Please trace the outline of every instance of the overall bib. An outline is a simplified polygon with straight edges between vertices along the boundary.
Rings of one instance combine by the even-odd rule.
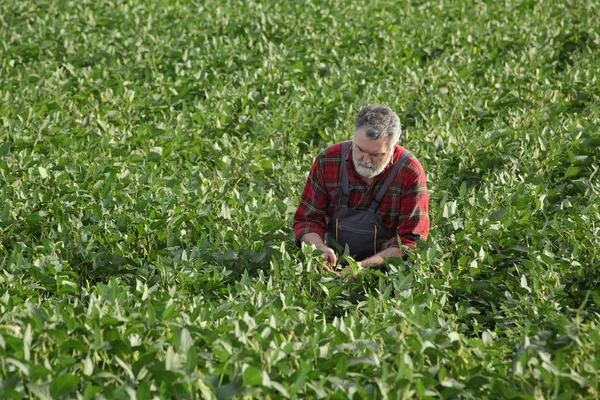
[[[341,160],[342,200],[340,205],[336,207],[334,214],[329,222],[326,240],[329,246],[343,253],[346,245],[348,245],[351,256],[359,262],[383,250],[387,242],[393,235],[384,227],[381,216],[377,214],[377,210],[384,196],[401,166],[411,154],[408,150],[404,151],[400,157],[394,164],[390,173],[367,210],[348,209],[348,204],[352,188],[349,181],[346,163],[349,141],[342,142]]]

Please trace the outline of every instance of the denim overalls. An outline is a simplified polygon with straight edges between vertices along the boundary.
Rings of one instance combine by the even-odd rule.
[[[377,214],[377,210],[385,194],[402,165],[411,154],[407,149],[394,164],[390,173],[367,210],[348,209],[348,205],[351,187],[348,176],[346,158],[350,142],[342,142],[341,160],[342,200],[340,205],[336,207],[334,214],[329,223],[326,241],[329,246],[343,253],[346,245],[348,245],[351,256],[358,261],[365,259],[383,250],[387,242],[393,235],[384,227],[381,216]]]

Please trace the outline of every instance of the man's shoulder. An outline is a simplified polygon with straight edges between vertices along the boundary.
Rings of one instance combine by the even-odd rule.
[[[341,154],[342,150],[342,144],[347,143],[349,147],[353,141],[344,141],[342,142],[338,142],[330,145],[326,148],[323,150],[328,154],[337,155]]]
[[[402,168],[404,170],[408,170],[415,174],[423,174],[424,170],[421,164],[418,159],[414,154],[407,149],[397,144],[394,156],[394,160],[398,160],[407,152],[406,162],[404,160]]]
[[[339,142],[330,145],[323,149],[319,154],[319,158],[323,159],[324,160],[335,160],[339,161],[341,157],[342,149],[342,144],[345,142]],[[346,143],[351,143],[351,140]]]

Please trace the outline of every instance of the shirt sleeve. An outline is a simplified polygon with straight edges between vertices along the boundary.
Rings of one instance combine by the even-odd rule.
[[[309,173],[305,186],[302,193],[299,205],[294,216],[294,236],[297,245],[300,245],[300,239],[304,234],[313,232],[319,234],[323,239],[327,228],[326,214],[329,204],[328,195],[325,189],[324,165],[324,152],[321,152],[314,162]]]
[[[417,240],[426,240],[429,232],[428,204],[427,181],[425,173],[419,162],[413,159],[403,173],[402,179],[402,197],[398,223],[395,236],[388,241],[388,247],[399,247],[399,241],[404,245],[411,246],[415,246]]]

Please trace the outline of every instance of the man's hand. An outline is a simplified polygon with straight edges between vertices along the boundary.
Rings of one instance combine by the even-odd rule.
[[[316,249],[320,250],[324,253],[322,255],[326,260],[323,264],[324,271],[328,272],[332,272],[335,268],[337,261],[337,257],[333,249],[326,245],[321,237],[317,234],[313,232],[309,232],[302,236],[301,241],[309,245],[314,245]]]
[[[335,254],[334,250],[324,244],[315,247],[323,252],[322,257],[323,257],[327,260],[324,264],[323,262],[323,269],[327,272],[332,272],[332,268],[334,268],[337,262],[337,258]]]
[[[355,277],[354,272],[350,266],[348,266],[346,267],[340,271],[335,271],[338,277],[338,278],[347,277],[348,280],[354,280],[356,279],[356,275]]]

